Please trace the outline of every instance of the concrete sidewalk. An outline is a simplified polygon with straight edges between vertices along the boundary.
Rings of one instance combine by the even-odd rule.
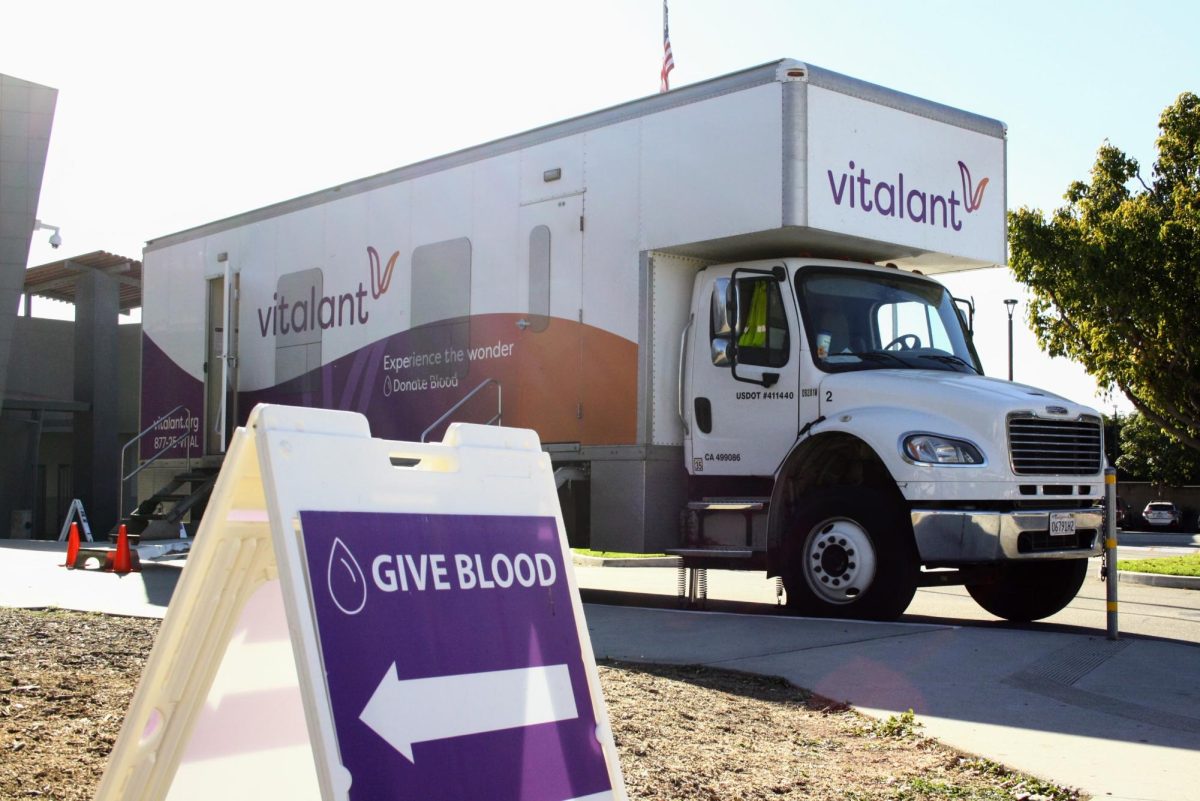
[[[140,617],[163,618],[185,561],[181,559],[151,560],[151,549],[144,549],[142,556],[142,571],[121,575],[94,570],[78,570],[62,567],[66,554],[66,543],[32,540],[0,540],[0,606],[28,608],[56,608]]]
[[[1200,647],[1176,641],[1131,637],[1112,642],[1105,639],[1102,615],[1093,633],[1075,626],[1044,626],[1045,630],[899,622],[885,623],[809,619],[770,615],[675,610],[670,570],[575,569],[585,598],[616,600],[622,594],[664,609],[588,604],[587,617],[596,656],[633,661],[697,664],[776,676],[880,718],[913,709],[926,734],[946,744],[1062,784],[1078,787],[1099,799],[1178,801],[1197,797],[1194,778],[1200,766]],[[709,573],[709,590],[710,606],[730,608],[774,603],[774,584],[751,575],[714,571]]]
[[[865,713],[884,717],[913,708],[928,735],[946,744],[1066,785],[1076,786],[1098,798],[1122,801],[1180,801],[1196,797],[1195,777],[1200,766],[1200,647],[1168,639],[1132,637],[1109,643],[1102,629],[1046,626],[1045,630],[957,625],[946,621],[881,623],[797,618],[773,615],[683,611],[675,608],[673,570],[575,567],[596,656],[633,661],[696,664],[779,676],[834,700],[847,701]],[[184,561],[147,562],[143,572],[124,575],[62,569],[64,544],[0,540],[0,606],[53,607],[162,618]],[[709,576],[709,597],[766,609],[775,602],[774,584],[754,574],[713,571]],[[659,604],[659,609],[594,603],[625,597]]]

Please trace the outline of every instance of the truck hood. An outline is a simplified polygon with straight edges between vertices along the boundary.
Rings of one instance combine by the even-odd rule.
[[[935,426],[940,420],[947,424],[930,433],[979,436],[997,443],[1004,441],[1007,414],[1015,412],[1026,412],[1042,418],[1073,420],[1084,414],[1100,416],[1095,410],[1036,387],[972,374],[932,370],[870,370],[866,371],[829,374],[820,384],[821,414],[829,418],[867,408],[891,408],[925,417]]]

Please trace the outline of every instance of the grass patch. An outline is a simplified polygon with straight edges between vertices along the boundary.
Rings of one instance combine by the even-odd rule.
[[[911,708],[900,714],[890,716],[884,720],[874,720],[867,723],[862,727],[861,732],[864,736],[882,738],[904,738],[912,736],[919,736],[918,730],[923,726],[915,718],[914,712]]]
[[[1137,560],[1121,560],[1117,562],[1118,570],[1136,572],[1195,577],[1200,577],[1200,553],[1184,556]]]
[[[612,559],[628,559],[659,558],[667,556],[665,553],[628,553],[622,552],[602,551],[580,548],[572,548],[572,553],[583,556]]]

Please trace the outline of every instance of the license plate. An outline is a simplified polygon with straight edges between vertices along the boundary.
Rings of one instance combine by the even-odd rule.
[[[1070,513],[1050,513],[1049,532],[1050,536],[1073,536],[1076,532],[1076,520],[1074,515]]]

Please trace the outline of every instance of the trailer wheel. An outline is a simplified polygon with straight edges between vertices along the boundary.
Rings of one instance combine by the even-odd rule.
[[[976,602],[987,611],[999,617],[1016,622],[1027,622],[1051,616],[1067,606],[1077,594],[1086,576],[1089,561],[1084,558],[1030,562],[1002,566],[987,582],[965,584],[967,591]]]
[[[790,568],[784,576],[789,608],[799,614],[889,620],[903,614],[915,592],[919,569],[910,523],[897,503],[880,491],[862,488],[844,488],[831,491],[803,506],[797,515],[792,530],[795,538],[790,560]]]

